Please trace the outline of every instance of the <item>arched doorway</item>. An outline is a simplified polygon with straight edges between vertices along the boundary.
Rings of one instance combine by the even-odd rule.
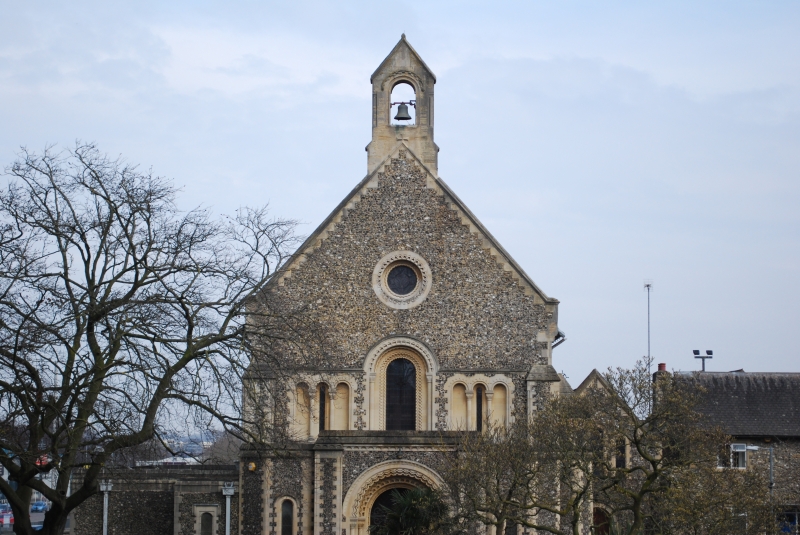
[[[393,506],[397,498],[410,490],[406,488],[393,488],[385,491],[376,498],[370,510],[370,531],[376,526],[382,525],[386,518],[387,510]]]
[[[417,370],[413,363],[404,358],[399,358],[390,362],[386,371],[386,430],[416,430],[416,393],[417,389],[416,380]]]

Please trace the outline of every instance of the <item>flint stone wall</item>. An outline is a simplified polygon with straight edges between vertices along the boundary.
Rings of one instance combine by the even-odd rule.
[[[233,482],[238,487],[239,471],[237,465],[225,465],[205,466],[193,466],[124,469],[103,477],[111,480],[113,486],[109,496],[109,508],[108,529],[109,535],[139,535],[143,533],[158,535],[195,535],[196,520],[193,509],[194,505],[217,505],[217,535],[225,534],[225,498],[220,490],[224,482]],[[75,510],[70,535],[96,535],[102,532],[103,494],[99,493],[90,498]],[[239,488],[231,498],[231,535],[238,535],[238,516]],[[80,473],[75,476],[82,477]]]
[[[555,318],[535,295],[525,295],[524,289],[489,251],[481,237],[472,233],[438,191],[427,186],[425,171],[409,159],[393,159],[379,176],[376,188],[366,188],[358,201],[315,248],[306,248],[303,262],[294,262],[290,273],[273,289],[275,298],[289,309],[306,311],[310,320],[325,328],[332,356],[320,365],[332,369],[359,369],[363,364],[363,358],[374,344],[387,336],[404,335],[415,337],[433,349],[443,370],[509,370],[526,371],[534,364],[548,364],[546,354],[547,342],[537,342],[537,333],[545,331]],[[410,310],[396,310],[380,302],[372,287],[372,271],[384,255],[396,250],[410,250],[424,257],[431,269],[432,287],[425,301]],[[300,358],[294,365],[302,366],[306,363]]]

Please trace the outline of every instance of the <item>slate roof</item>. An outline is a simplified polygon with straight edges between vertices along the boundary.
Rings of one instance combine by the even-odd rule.
[[[800,437],[800,373],[750,373],[739,371],[735,372],[700,372],[691,375],[707,390],[699,410],[710,418],[711,422],[722,426],[726,433],[733,436],[748,437],[766,436],[779,437]]]

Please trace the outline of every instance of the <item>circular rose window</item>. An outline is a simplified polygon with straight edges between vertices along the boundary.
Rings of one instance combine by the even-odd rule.
[[[404,296],[410,294],[417,287],[418,279],[416,272],[411,266],[403,264],[399,264],[390,269],[387,276],[387,285],[390,291],[398,295]]]
[[[396,251],[385,256],[379,261],[373,272],[373,288],[380,300],[385,304],[393,308],[406,309],[419,305],[425,299],[430,289],[431,283],[430,268],[425,260],[417,254],[410,251]]]

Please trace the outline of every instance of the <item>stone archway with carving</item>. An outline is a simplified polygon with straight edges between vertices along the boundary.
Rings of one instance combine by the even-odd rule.
[[[438,362],[431,350],[423,343],[411,337],[394,337],[383,340],[371,348],[364,361],[364,370],[369,382],[366,401],[370,429],[384,430],[386,426],[386,368],[391,361],[402,357],[408,360],[416,367],[416,430],[429,430],[434,420],[433,409],[434,382],[438,368]]]
[[[350,524],[350,535],[367,535],[369,524],[369,514],[372,506],[376,499],[383,493],[394,488],[405,488],[409,489],[423,487],[434,489],[442,487],[444,483],[441,477],[433,470],[423,464],[408,460],[397,460],[380,463],[363,472],[353,483],[348,490],[343,501],[344,520]]]

